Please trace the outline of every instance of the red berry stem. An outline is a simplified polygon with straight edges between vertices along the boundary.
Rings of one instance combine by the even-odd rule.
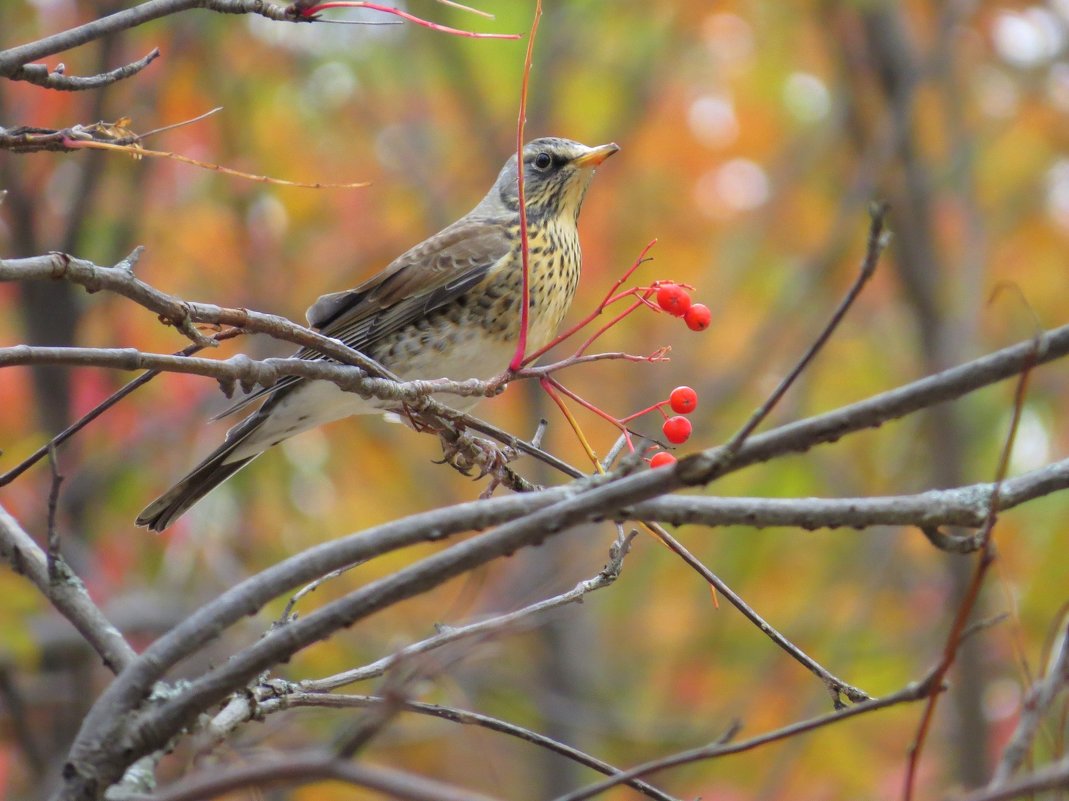
[[[589,411],[597,415],[616,427],[620,430],[626,441],[628,448],[633,453],[635,449],[631,437],[631,431],[624,423],[570,390],[552,376],[547,376],[542,379],[543,385],[547,382],[554,388],[585,408]]]
[[[556,337],[543,347],[526,357],[523,362],[524,366],[531,363],[553,347],[571,337],[590,323],[603,312],[608,305],[623,297],[634,294],[636,290],[629,290],[617,296],[616,292],[632,275],[639,267],[652,259],[646,255],[657,242],[657,239],[653,239],[645,246],[629,269],[618,279],[614,282],[603,299],[594,310],[579,322]]]
[[[471,38],[520,39],[521,35],[515,34],[480,33],[452,28],[420,18],[394,7],[360,0],[334,0],[330,2],[318,3],[309,7],[301,7],[299,13],[302,18],[314,18],[320,11],[333,8],[362,8],[395,15],[415,24],[444,33]]]
[[[609,329],[618,323],[638,309],[644,304],[640,301],[636,301],[630,306],[596,331],[577,349],[575,355],[580,356],[602,335]]]
[[[662,407],[668,402],[662,401],[658,403],[627,416],[619,419],[622,424],[625,424],[644,415],[654,411],[659,411],[667,420],[667,416]]]

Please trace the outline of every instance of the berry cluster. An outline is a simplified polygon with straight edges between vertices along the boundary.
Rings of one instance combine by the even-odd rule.
[[[688,327],[694,331],[702,331],[708,328],[711,322],[711,311],[706,305],[699,303],[693,303],[687,288],[675,283],[667,282],[658,285],[656,293],[657,304],[663,310],[673,316],[682,318]]]
[[[679,386],[672,391],[667,401],[662,402],[655,407],[666,417],[662,427],[662,433],[669,442],[677,445],[686,442],[692,434],[692,425],[689,419],[684,416],[694,411],[698,404],[698,396],[695,390],[688,386]],[[649,460],[651,467],[659,467],[673,464],[677,461],[675,457],[666,451],[659,451]],[[669,417],[663,410],[663,405],[668,405],[676,415]]]
[[[621,301],[629,301],[627,306],[587,337],[574,353],[573,359],[599,358],[586,356],[586,352],[600,336],[643,307],[679,318],[693,331],[704,331],[711,325],[711,311],[706,305],[693,302],[691,295],[693,286],[669,280],[655,280],[651,284],[634,286],[623,289],[637,269],[649,260],[646,255],[656,240],[649,243],[632,265],[612,286],[597,307],[588,316],[539,350],[526,355],[523,365],[529,364],[555,345],[569,338],[596,320],[607,308]],[[698,399],[697,393],[690,387],[677,387],[667,399],[625,417],[616,417],[576,394],[543,368],[538,377],[542,386],[564,414],[593,463],[600,469],[598,458],[565,403],[566,397],[619,429],[629,451],[635,452],[628,423],[656,410],[664,419],[661,432],[668,443],[679,445],[687,441],[692,433],[692,423],[684,416],[696,410]],[[663,347],[648,356],[642,357],[625,354],[602,354],[602,356],[622,357],[634,361],[656,362],[667,360],[668,347]],[[676,463],[676,457],[661,448],[654,448],[655,452],[647,460],[653,468]],[[670,416],[665,407],[670,407],[675,416]]]

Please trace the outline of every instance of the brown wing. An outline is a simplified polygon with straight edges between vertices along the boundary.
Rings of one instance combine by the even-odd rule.
[[[500,220],[464,218],[400,256],[382,272],[355,288],[322,296],[307,312],[308,323],[328,336],[338,339],[357,350],[364,350],[377,339],[400,328],[449,302],[480,282],[497,262],[508,253],[511,244],[505,233],[507,226]],[[315,353],[305,348],[299,355],[303,358],[315,358]]]
[[[506,220],[465,217],[401,255],[380,273],[352,289],[322,296],[305,312],[309,325],[359,351],[363,351],[378,338],[396,330],[454,299],[481,281],[498,261],[508,253],[511,244],[505,233],[508,226]],[[217,419],[228,416],[267,395],[272,395],[304,379],[290,375],[243,398],[213,418]],[[303,347],[295,356],[307,359],[325,358],[313,349]]]

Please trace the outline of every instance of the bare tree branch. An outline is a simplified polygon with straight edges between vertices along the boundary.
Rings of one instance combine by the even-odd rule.
[[[751,750],[769,743],[779,741],[857,716],[904,703],[915,702],[941,690],[928,679],[912,684],[893,694],[870,700],[830,713],[793,724],[743,741],[725,744],[718,741],[711,744],[650,761],[629,769],[577,791],[558,798],[552,801],[583,801],[596,796],[631,779],[668,768]]]
[[[945,526],[978,527],[983,524],[995,483],[985,483],[944,490],[933,490],[913,495],[838,499],[812,498],[732,498],[701,496],[672,496],[645,502],[631,510],[636,516],[678,525],[694,523],[712,526],[727,525],[745,525],[760,528],[779,526],[796,527],[811,530],[822,528],[865,528],[873,526]],[[1005,481],[1000,490],[1000,509],[1007,510],[1031,500],[1069,487],[1069,458]]]
[[[405,700],[400,707],[404,711],[434,717],[465,725],[473,725],[520,739],[541,747],[605,774],[612,775],[621,772],[617,768],[575,748],[520,726],[487,715],[446,706]],[[305,707],[338,709],[375,707],[387,702],[378,696],[292,692],[273,699],[264,700],[258,707],[258,711],[267,714],[284,709]],[[624,782],[648,797],[664,801],[672,801],[672,796],[640,780],[631,779]]]
[[[144,57],[128,64],[101,74],[86,77],[68,76],[59,68],[50,71],[46,66],[38,64],[26,64],[17,68],[8,76],[11,80],[24,81],[48,89],[64,91],[81,91],[101,88],[139,73],[160,55],[159,49],[155,48]],[[0,129],[0,147],[3,147],[2,132]]]
[[[26,44],[0,51],[0,77],[13,77],[26,64],[79,46],[117,32],[130,29],[159,18],[197,8],[201,8],[222,13],[241,14],[251,13],[260,15],[276,21],[297,21],[292,17],[287,16],[285,7],[261,0],[149,0],[131,8],[122,10],[76,27]]]
[[[1043,767],[997,787],[989,786],[975,790],[967,794],[953,797],[953,801],[1003,801],[1030,796],[1042,791],[1064,789],[1069,788],[1069,757],[1064,757],[1057,762]]]
[[[572,590],[532,604],[512,612],[467,625],[444,630],[432,637],[405,647],[397,652],[365,666],[320,679],[310,679],[299,682],[300,690],[311,693],[323,693],[353,683],[380,676],[400,662],[467,639],[481,639],[504,630],[523,630],[535,624],[531,619],[558,607],[582,601],[585,595],[610,586],[619,576],[634,533],[614,542],[608,564],[594,577],[581,581]]]
[[[134,662],[137,655],[120,633],[105,617],[89,596],[83,584],[62,560],[55,560],[55,569],[59,577],[54,582],[49,575],[49,560],[43,551],[4,508],[0,505],[0,557],[9,563],[16,572],[27,577],[65,618],[70,621],[102,659],[106,667],[116,674]]]
[[[211,772],[178,783],[148,796],[127,796],[127,801],[200,801],[238,790],[246,790],[278,784],[294,786],[330,779],[382,793],[401,801],[495,801],[491,797],[407,773],[380,767],[353,764],[334,755],[318,753],[303,755],[276,755],[269,760]]]
[[[434,393],[444,393],[467,397],[485,397],[487,383],[480,381],[425,380],[406,382],[367,377],[363,369],[335,362],[290,358],[251,359],[241,354],[219,360],[167,354],[145,353],[132,348],[105,349],[68,347],[45,347],[18,345],[8,348],[0,348],[0,367],[37,364],[60,364],[74,366],[90,366],[131,371],[145,370],[197,375],[217,379],[228,396],[238,384],[246,391],[275,384],[281,377],[290,375],[317,380],[331,381],[343,389],[363,395],[397,403],[411,403]]]
[[[90,293],[105,290],[121,295],[157,314],[197,344],[211,346],[216,343],[193,327],[195,323],[235,326],[313,349],[340,362],[359,366],[373,375],[393,377],[372,360],[339,342],[275,315],[184,301],[162,292],[139,280],[132,272],[144,249],[138,247],[125,259],[112,267],[101,267],[85,260],[58,253],[21,259],[0,260],[0,281],[31,280],[66,280],[82,286]]]
[[[1045,675],[1030,689],[1023,702],[1021,715],[1016,728],[1005,748],[988,787],[991,791],[1009,786],[1012,775],[1025,761],[1044,715],[1049,712],[1057,696],[1069,687],[1069,616],[1063,616],[1061,630],[1055,642]]]
[[[890,240],[890,234],[884,229],[888,208],[887,203],[873,203],[870,208],[871,220],[866,251],[855,279],[822,330],[787,374],[732,438],[726,447],[729,451],[736,451],[767,417],[810,363],[828,341],[875,272],[881,255]]]
[[[159,371],[148,371],[129,382],[70,425],[15,466],[0,475],[0,488],[14,480],[38,461],[128,395],[135,391],[158,375]],[[242,333],[240,329],[230,328],[209,337],[215,342],[220,342],[234,337]],[[202,349],[201,345],[191,344],[184,349],[173,354],[175,356],[190,356]]]
[[[466,626],[448,629],[437,636],[410,646],[369,666],[319,680],[308,680],[295,684],[279,681],[262,681],[245,693],[235,694],[224,709],[214,717],[208,728],[212,740],[223,740],[238,725],[252,719],[260,719],[269,714],[299,707],[342,708],[376,708],[393,704],[400,710],[437,717],[463,724],[476,725],[528,741],[606,774],[618,772],[616,768],[579,750],[514,724],[478,713],[403,699],[387,699],[380,696],[330,694],[327,690],[358,681],[380,676],[396,666],[437,649],[471,638],[482,639],[505,630],[524,630],[533,624],[530,619],[554,608],[581,600],[588,593],[609,586],[618,578],[634,532],[617,539],[610,551],[610,561],[597,576],[579,583],[573,590],[513,612]],[[638,780],[627,783],[649,797],[663,801],[672,801],[672,797]]]

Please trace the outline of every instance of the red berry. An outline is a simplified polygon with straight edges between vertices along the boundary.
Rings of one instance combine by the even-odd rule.
[[[680,416],[676,416],[667,419],[663,424],[662,431],[665,437],[673,444],[682,444],[689,438],[692,432],[692,425],[687,418]]]
[[[689,293],[681,286],[671,283],[665,283],[658,287],[656,296],[659,307],[672,315],[678,317],[683,317],[691,307],[692,302]]]
[[[653,456],[650,460],[650,464],[651,468],[656,468],[673,465],[677,462],[676,457],[665,451],[660,451]]]
[[[707,306],[701,303],[690,305],[684,316],[684,321],[691,330],[698,331],[702,331],[708,328],[711,322],[711,312]]]
[[[674,389],[670,395],[669,400],[672,410],[679,414],[688,414],[696,409],[698,402],[698,396],[695,390],[688,386],[681,386]]]

